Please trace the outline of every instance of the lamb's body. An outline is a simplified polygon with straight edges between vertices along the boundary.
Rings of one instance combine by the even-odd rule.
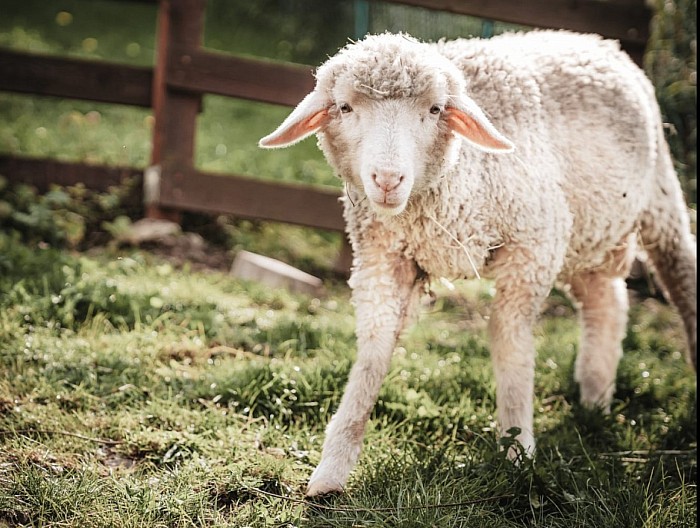
[[[613,41],[563,32],[535,32],[483,40],[464,40],[435,44],[420,44],[395,35],[378,35],[346,48],[319,69],[316,89],[264,144],[281,147],[315,131],[327,159],[347,182],[349,198],[344,200],[345,216],[355,257],[351,283],[357,318],[358,358],[339,409],[328,429],[323,459],[311,480],[309,494],[341,489],[358,455],[365,424],[422,276],[455,278],[479,275],[494,278],[497,292],[489,325],[501,428],[520,427],[520,440],[527,451],[533,450],[532,411],[534,360],[532,326],[544,300],[555,281],[568,285],[582,309],[583,336],[575,371],[583,404],[609,407],[625,329],[627,301],[624,285],[639,233],[683,317],[695,365],[696,256],[685,206],[663,135],[660,115],[650,82]]]
[[[464,244],[482,274],[489,275],[482,267],[489,255],[489,248],[515,243],[562,257],[562,247],[567,247],[565,263],[551,262],[549,267],[561,267],[561,279],[568,283],[571,274],[603,265],[611,250],[626,244],[626,236],[636,230],[640,215],[650,204],[654,182],[667,176],[657,171],[656,164],[663,137],[650,83],[615,43],[588,36],[557,32],[540,32],[482,40],[461,40],[432,45],[459,66],[467,82],[467,91],[501,132],[518,147],[512,156],[496,157],[465,144],[460,150],[461,161],[448,176],[433,182],[422,195],[414,195],[404,213],[385,222],[394,239],[406,240],[406,253],[428,274],[450,278],[475,276],[467,254],[451,237]],[[354,224],[376,216],[365,200],[344,201],[350,237],[362,237],[365,230]],[[622,68],[629,74],[623,78],[618,74]],[[578,53],[567,53],[568,46]],[[468,178],[463,167],[470,167]],[[447,229],[449,236],[435,221]]]

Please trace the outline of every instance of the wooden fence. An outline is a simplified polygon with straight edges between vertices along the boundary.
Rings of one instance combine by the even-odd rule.
[[[42,189],[53,183],[68,185],[82,182],[90,188],[105,189],[126,177],[143,174],[143,196],[148,216],[177,218],[178,211],[226,213],[241,217],[277,221],[336,231],[344,230],[337,192],[307,186],[265,182],[242,176],[207,173],[194,168],[195,130],[202,94],[215,94],[289,106],[296,105],[313,86],[312,67],[243,58],[205,50],[202,46],[206,0],[137,0],[158,3],[156,64],[154,68],[136,67],[99,61],[59,57],[0,50],[0,90],[130,105],[152,108],[155,119],[151,166],[144,171],[131,167],[111,167],[0,155],[0,173],[11,180],[30,183]],[[391,0],[396,3],[536,27],[563,28],[584,32],[593,32],[617,39],[637,62],[641,62],[649,31],[650,13],[643,0]]]

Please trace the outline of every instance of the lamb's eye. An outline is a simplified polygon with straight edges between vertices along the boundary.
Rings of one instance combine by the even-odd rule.
[[[347,103],[343,103],[339,105],[339,108],[342,113],[348,113],[352,112],[352,107]]]
[[[440,105],[436,104],[434,104],[430,109],[430,113],[434,115],[440,114],[442,110],[442,108]]]

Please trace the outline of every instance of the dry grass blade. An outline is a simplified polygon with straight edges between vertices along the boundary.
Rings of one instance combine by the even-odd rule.
[[[337,512],[348,513],[377,512],[393,512],[400,509],[410,511],[419,510],[449,508],[453,508],[472,505],[481,503],[497,501],[503,499],[512,498],[513,494],[500,495],[458,502],[434,504],[429,504],[417,506],[393,507],[361,508],[334,507],[303,499],[299,499],[261,490],[257,488],[250,488],[247,490],[254,493],[304,505],[314,508]]]
[[[462,249],[466,255],[477,279],[481,280],[481,277],[475,264],[466,246],[433,217],[429,216],[428,218],[432,221],[446,234]]]
[[[19,429],[15,430],[0,430],[0,435],[4,436],[11,435],[19,435],[32,433],[36,434],[69,436],[83,440],[108,445],[120,445],[124,443],[123,441],[91,437],[66,431],[54,430],[26,429]]]

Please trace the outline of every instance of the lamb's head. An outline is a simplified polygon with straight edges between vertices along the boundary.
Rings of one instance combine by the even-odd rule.
[[[320,146],[329,162],[340,176],[364,192],[370,205],[378,215],[389,216],[399,214],[404,210],[412,194],[427,186],[437,175],[456,162],[461,137],[482,151],[497,153],[511,151],[513,147],[509,140],[498,132],[474,101],[466,95],[464,79],[456,66],[430,46],[421,43],[405,35],[382,34],[368,37],[361,41],[347,46],[318,69],[316,86],[277,129],[260,141],[260,146],[269,148],[286,147],[314,133],[318,135]]]

